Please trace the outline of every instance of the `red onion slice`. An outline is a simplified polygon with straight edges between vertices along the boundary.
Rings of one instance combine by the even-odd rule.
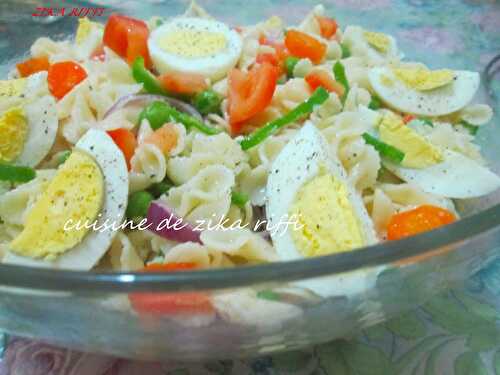
[[[107,111],[103,117],[105,119],[114,112],[127,106],[131,104],[141,104],[146,105],[154,101],[159,101],[164,102],[170,105],[180,111],[188,114],[196,118],[201,121],[203,121],[201,114],[191,105],[180,100],[173,98],[160,95],[146,94],[129,94],[131,95],[126,95],[118,99]]]
[[[165,203],[159,200],[155,200],[150,204],[147,215],[148,230],[166,239],[178,242],[196,242],[201,243],[200,237],[201,231],[194,230],[196,229],[186,221],[176,215],[171,208],[167,207]]]

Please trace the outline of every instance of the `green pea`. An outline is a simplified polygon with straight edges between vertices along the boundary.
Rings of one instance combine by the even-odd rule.
[[[203,115],[206,115],[210,113],[220,113],[220,107],[222,99],[217,93],[210,89],[201,92],[196,95],[193,100],[193,104],[198,111]]]
[[[141,219],[147,216],[147,213],[150,205],[154,198],[152,194],[146,191],[140,191],[132,193],[129,197],[128,204],[126,212],[126,216],[130,219],[134,220]]]
[[[249,201],[249,197],[247,194],[240,192],[232,192],[231,199],[231,203],[241,208],[243,208],[248,201]]]
[[[173,187],[173,184],[169,181],[161,181],[163,182],[156,183],[150,186],[148,190],[153,196],[157,198],[166,193]]]
[[[290,56],[285,59],[285,65],[288,77],[293,77],[293,72],[296,65],[300,59],[296,57],[292,56]]]
[[[139,123],[141,123],[143,119],[147,119],[152,129],[156,130],[162,127],[163,125],[171,120],[171,116],[172,114],[170,109],[171,107],[164,103],[159,101],[156,101],[151,103],[142,110],[139,116]]]
[[[342,53],[342,59],[350,57],[351,55],[350,49],[346,44],[342,43],[340,45]]]

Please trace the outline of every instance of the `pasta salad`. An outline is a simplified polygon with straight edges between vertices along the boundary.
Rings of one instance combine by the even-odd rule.
[[[73,270],[162,271],[225,267],[291,260],[355,250],[382,241],[396,240],[458,221],[455,201],[487,195],[500,187],[500,178],[489,170],[474,139],[479,128],[490,121],[493,112],[488,105],[471,103],[481,81],[477,72],[446,69],[432,70],[420,63],[405,60],[392,36],[337,21],[318,4],[299,25],[286,25],[278,16],[250,26],[228,26],[193,3],[184,15],[154,18],[145,21],[113,13],[104,25],[81,17],[74,38],[56,41],[47,36],[36,39],[27,58],[19,62],[6,80],[0,81],[0,258],[5,263]]]

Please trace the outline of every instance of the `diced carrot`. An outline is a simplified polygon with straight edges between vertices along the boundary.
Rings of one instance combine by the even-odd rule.
[[[129,299],[134,310],[140,314],[161,315],[197,315],[201,314],[208,315],[214,314],[215,311],[208,294],[201,292],[161,293],[139,292],[141,293],[133,293],[129,294]],[[197,268],[194,263],[169,263],[165,264],[150,264],[142,270],[148,272],[176,272],[189,270]]]
[[[171,262],[173,263],[152,263],[146,266],[142,271],[147,272],[166,272],[181,271],[194,269],[196,268],[196,264],[187,262],[182,263],[182,262],[177,263]]]
[[[324,38],[329,39],[335,35],[337,31],[338,27],[338,26],[337,22],[333,19],[328,17],[319,16],[315,17],[319,24],[321,34]]]
[[[309,73],[305,76],[305,80],[308,84],[312,92],[313,92],[320,86],[324,88],[328,91],[337,93],[338,96],[341,97],[344,95],[345,89],[343,85],[338,82],[329,74],[325,71],[321,70],[314,70]]]
[[[165,155],[168,155],[170,151],[176,147],[178,139],[178,135],[177,132],[172,124],[165,124],[160,128],[156,130],[144,139],[144,142],[156,145]]]
[[[208,295],[200,292],[163,293],[142,292],[138,293],[133,293],[129,294],[129,299],[134,310],[140,313],[144,313],[154,315],[183,315],[214,314],[214,308]]]
[[[275,54],[271,53],[259,53],[256,57],[256,63],[260,63],[267,62],[277,67],[279,66],[279,62],[277,57]]]
[[[403,122],[406,124],[414,120],[415,118],[415,116],[410,114],[408,114],[403,117]]]
[[[16,64],[17,69],[21,77],[26,77],[38,72],[43,71],[48,71],[50,66],[49,60],[46,56],[42,56],[44,57],[31,58],[20,63]]]
[[[286,58],[290,55],[287,50],[284,44],[280,42],[271,41],[267,39],[263,34],[259,38],[259,42],[260,44],[272,47],[275,51],[274,54],[270,52],[260,53],[257,55],[256,60],[257,63],[268,62],[278,68],[278,74],[280,75],[286,72],[285,62]]]
[[[289,52],[294,56],[302,58],[309,58],[313,63],[317,64],[321,62],[325,55],[327,50],[327,46],[323,43],[317,39],[303,32],[296,30],[288,30],[285,36],[285,45]]]
[[[179,94],[192,95],[207,89],[207,84],[205,79],[202,75],[191,73],[183,73],[178,72],[174,73],[170,73],[163,75],[158,78],[163,88],[169,92]]]
[[[107,131],[108,135],[112,138],[116,145],[119,147],[123,154],[129,170],[130,170],[130,161],[134,154],[137,146],[136,136],[130,130],[123,128],[119,128],[113,130]]]
[[[47,81],[48,83],[49,89],[53,96],[60,100],[63,97],[79,83],[87,77],[87,73],[83,67],[75,62],[71,61],[63,61],[51,65],[48,71]]]
[[[263,34],[262,33],[259,37],[258,42],[259,40],[259,44],[264,45],[269,45],[269,43],[267,37]]]
[[[456,218],[454,214],[447,210],[442,208],[430,205],[423,205],[414,209],[394,214],[390,219],[387,229],[387,236],[388,240],[396,240],[434,229],[454,222]]]

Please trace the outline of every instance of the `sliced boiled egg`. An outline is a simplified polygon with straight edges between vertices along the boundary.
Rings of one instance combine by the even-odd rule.
[[[379,136],[382,141],[401,150],[405,155],[401,163],[402,167],[417,168],[425,168],[443,161],[443,157],[441,151],[411,127],[407,125],[403,122],[402,118],[388,111],[383,117],[378,127]]]
[[[87,222],[91,222],[95,220],[101,208],[104,193],[102,172],[97,164],[91,156],[78,150],[74,150],[52,180],[46,190],[31,210],[24,228],[20,235],[14,239],[10,245],[10,249],[17,254],[34,258],[55,257],[59,254],[65,252],[79,243],[89,230],[83,227],[65,231],[64,226],[67,220]]]
[[[4,81],[0,81],[0,132],[1,136],[0,145],[0,161],[14,164],[34,167],[38,165],[50,151],[55,141],[58,128],[58,120],[55,100],[49,93],[46,80],[47,72],[41,72],[25,78]]]
[[[242,40],[238,33],[222,23],[214,20],[189,17],[179,17],[172,20],[155,29],[151,34],[148,40],[148,47],[154,66],[160,73],[181,72],[200,74],[215,81],[224,77],[230,69],[235,66],[241,54],[242,48]]]
[[[391,112],[387,111],[384,115],[378,127],[379,136],[382,141],[401,150],[405,155],[400,164],[391,163],[388,159],[383,159],[384,166],[405,181],[419,186],[423,191],[450,198],[472,198],[488,194],[500,187],[500,177],[466,156],[439,146],[432,143],[429,138],[418,131],[418,127],[428,126],[420,121],[414,121],[405,125],[400,117]]]
[[[426,116],[441,116],[455,112],[463,108],[471,101],[479,87],[480,78],[478,72],[464,71],[440,70],[434,71],[420,67],[404,67],[400,68],[379,67],[371,69],[368,75],[371,86],[377,95],[389,106],[402,112]]]
[[[363,58],[367,59],[368,64],[373,65],[377,65],[385,63],[388,60],[401,58],[402,54],[398,50],[396,41],[392,36],[382,33],[370,31],[364,29],[358,26],[348,26],[344,32],[342,39],[343,43],[348,46],[352,56]]]
[[[78,26],[75,37],[75,43],[77,47],[76,51],[79,58],[84,59],[89,57],[101,44],[104,30],[104,26],[99,23],[90,21],[87,17],[83,17],[78,19]]]
[[[32,266],[84,270],[90,270],[107,251],[117,231],[110,227],[111,223],[118,227],[123,222],[128,196],[128,175],[126,163],[122,153],[108,135],[101,130],[91,129],[80,139],[67,161],[63,164],[28,214],[23,231],[9,245],[9,250],[4,258],[4,262]],[[79,229],[74,225],[78,224],[92,224],[96,226]]]
[[[444,197],[460,199],[472,198],[486,195],[500,188],[500,177],[485,167],[479,164],[475,161],[457,152],[449,150],[442,150],[443,161],[432,165],[422,169],[409,168],[394,164],[386,160],[384,162],[384,166],[404,181],[418,185],[425,192],[439,195]]]
[[[367,213],[360,196],[347,180],[346,173],[338,159],[332,154],[325,138],[312,123],[307,122],[295,137],[284,148],[273,163],[268,180],[266,192],[267,197],[266,212],[273,243],[281,260],[291,260],[349,251],[375,243],[377,240],[373,224]],[[316,293],[328,295],[334,292],[333,283],[320,281],[313,283],[307,282],[303,283]],[[294,222],[294,224],[283,226],[286,221]],[[272,230],[281,226],[286,230]]]

